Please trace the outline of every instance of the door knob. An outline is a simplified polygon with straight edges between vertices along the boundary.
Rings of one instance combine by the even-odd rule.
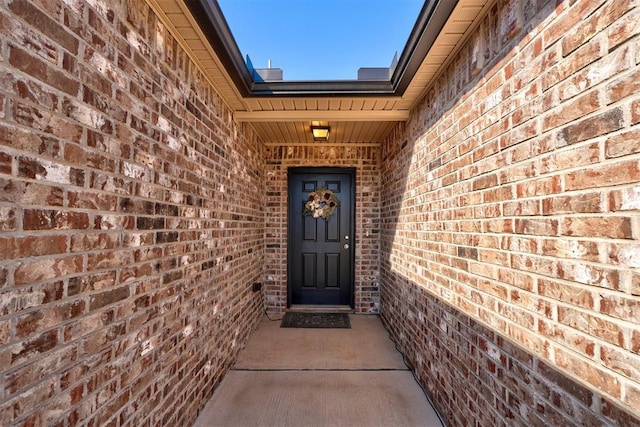
[[[350,244],[346,243],[343,245],[344,249],[348,249],[349,247],[349,245]]]

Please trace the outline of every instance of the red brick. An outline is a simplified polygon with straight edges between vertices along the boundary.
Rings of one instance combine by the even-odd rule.
[[[11,364],[16,365],[32,358],[34,354],[39,355],[47,352],[55,348],[58,344],[58,334],[55,330],[53,331],[46,332],[21,343],[19,351],[13,351],[12,356]]]
[[[573,354],[560,349],[556,349],[555,361],[558,366],[563,368],[598,388],[600,391],[604,392],[613,397],[619,398],[621,394],[621,386],[616,377],[593,364],[588,362],[581,358],[577,357]]]
[[[581,70],[585,67],[602,57],[603,44],[597,37],[588,43],[580,47],[565,60],[558,63],[548,69],[546,69],[542,75],[542,87],[543,91],[548,89],[563,81]],[[555,106],[556,104],[552,102],[546,110]],[[552,54],[559,55],[556,51],[552,49]]]
[[[544,117],[542,125],[542,130],[544,131],[558,127],[576,120],[584,116],[597,110],[601,105],[598,91],[594,90],[567,102],[563,103]]]
[[[639,81],[640,77],[640,70],[635,69],[631,72],[625,73],[621,75],[612,82],[606,85],[606,89],[607,99],[609,103],[617,102],[635,94],[640,90],[640,85]]]
[[[639,367],[636,362],[637,356],[633,355],[633,354],[615,347],[606,346],[602,346],[601,351],[601,360],[603,361],[604,365],[628,378],[636,378],[640,377]]]
[[[505,45],[511,41],[518,34],[522,31],[522,24],[523,26],[521,11],[521,5],[514,2],[502,2],[502,9],[500,12],[501,17],[500,22],[500,33],[502,45]]]
[[[72,122],[68,119],[48,112],[37,107],[17,102],[14,102],[13,106],[14,116],[16,122],[36,130],[58,138],[62,138],[77,142],[82,138],[82,127]]]
[[[515,269],[551,277],[556,277],[558,268],[556,260],[551,260],[535,256],[531,256],[516,254],[511,254],[511,266]]]
[[[558,138],[566,144],[573,144],[590,139],[613,132],[622,128],[624,119],[623,112],[619,107],[605,112],[596,116],[586,118],[570,125],[566,127],[559,132]]]
[[[610,191],[609,197],[610,209],[613,211],[617,211],[636,210],[640,209],[640,186],[634,187]]]
[[[23,287],[5,295],[5,299],[3,303],[3,307],[0,311],[1,315],[13,314],[37,306],[57,301],[63,298],[64,288],[62,282],[55,282],[29,287]]]
[[[595,356],[595,342],[588,334],[581,332],[580,325],[573,324],[574,319],[564,319],[563,313],[563,323],[567,323],[570,327],[554,324],[550,324],[543,321],[539,321],[539,332],[564,347],[585,355],[591,358]]]
[[[13,231],[17,229],[17,223],[16,210],[15,208],[7,207],[0,206],[0,231]]]
[[[567,280],[579,283],[617,290],[620,290],[620,278],[618,270],[611,269],[566,261],[559,262],[558,278]]]
[[[19,237],[14,239],[14,243],[15,247],[13,252],[14,258],[22,258],[61,254],[67,252],[67,240],[66,236],[58,235],[46,235],[42,236],[33,236]]]
[[[89,226],[88,214],[82,212],[62,211],[31,209],[24,210],[23,223],[24,230],[59,230],[82,229],[87,229]]]
[[[129,234],[124,238],[123,243],[124,247],[136,247],[152,245],[154,243],[154,239],[155,233],[151,232],[147,233],[142,232],[142,233]],[[137,255],[139,251],[136,251],[136,258],[137,260]],[[189,238],[188,240],[193,240],[193,238]]]
[[[114,210],[117,205],[117,196],[99,192],[77,191],[68,191],[68,207],[72,208],[87,209],[106,211]]]
[[[75,120],[88,127],[96,129],[106,134],[113,134],[113,122],[105,115],[83,103],[78,102],[72,99],[64,98],[62,102],[62,106],[61,108],[65,115]]]
[[[640,123],[640,100],[638,100],[631,103],[631,118],[632,124],[636,124]]]
[[[549,215],[560,214],[564,213],[568,214],[573,213],[599,213],[603,211],[603,201],[600,193],[589,193],[571,196],[561,196],[545,199],[542,202],[542,213]]]
[[[623,15],[628,10],[629,6],[628,1],[624,1],[609,3],[605,3],[605,5],[573,28],[571,32],[562,38],[563,56],[566,56],[578,46],[587,42],[598,33],[609,26]]]
[[[60,143],[56,138],[49,136],[44,136],[32,131],[9,126],[4,123],[0,125],[0,141],[11,141],[11,148],[19,150],[23,150],[47,157],[54,157],[58,156],[60,148]],[[42,100],[38,99],[38,102],[43,102]]]
[[[9,268],[6,266],[0,266],[0,288],[5,288],[12,284],[10,281],[9,272]]]
[[[63,202],[63,192],[62,188],[52,186],[33,182],[27,182],[15,180],[7,180],[0,178],[0,201],[12,203],[20,202],[23,205],[31,205],[36,204],[41,205],[43,202],[49,206],[62,206]]]
[[[608,245],[607,258],[610,263],[618,265],[622,265],[631,268],[640,268],[640,245],[633,241],[627,243],[611,243]]]
[[[0,174],[5,174],[9,175],[13,172],[12,171],[13,156],[9,155],[8,153],[0,152]]]
[[[542,254],[548,256],[559,258],[563,258],[576,259],[595,262],[599,262],[600,258],[600,249],[597,242],[582,240],[561,238],[559,239],[542,239],[542,243],[540,245]]]
[[[625,291],[634,296],[640,296],[640,273],[632,272],[630,280],[630,284],[628,284],[628,289]],[[634,258],[630,260],[626,259],[622,261],[626,263],[635,265],[637,263],[636,254],[633,254]]]
[[[24,262],[17,266],[15,272],[15,280],[16,284],[30,284],[42,281],[49,280],[76,273],[82,271],[82,263],[83,261],[81,256],[68,256],[70,257],[45,259],[40,261]]]
[[[595,9],[602,4],[599,2],[591,2],[586,4],[581,2],[573,4],[558,4],[555,9],[555,13],[560,14],[564,12],[566,15],[564,19],[557,19],[553,21],[549,27],[545,28],[543,35],[544,40],[550,45],[556,42],[578,25],[584,18],[589,16]]]
[[[50,377],[41,382],[35,384],[33,387],[17,396],[12,402],[12,404],[14,411],[14,420],[27,414],[35,407],[41,404],[45,400],[54,396],[56,391],[56,380]]]
[[[573,304],[586,309],[593,309],[594,305],[594,292],[583,287],[579,287],[555,280],[549,279],[542,279],[538,281],[539,294],[566,303]]]
[[[79,81],[72,79],[65,74],[55,69],[48,63],[32,55],[26,51],[13,45],[9,45],[9,63],[17,69],[35,78],[48,83],[57,89],[70,95],[75,96],[78,92],[80,85]]]
[[[605,237],[621,239],[632,239],[632,229],[631,218],[627,217],[610,217],[598,216],[596,217],[573,217],[565,218],[561,224],[562,235],[570,236],[589,237]]]
[[[539,200],[533,200],[520,200],[516,202],[510,202],[504,203],[502,207],[504,216],[526,216],[539,215],[541,212],[541,205]]]
[[[101,152],[109,154],[117,158],[131,158],[131,146],[126,142],[133,138],[129,135],[118,135],[118,139],[110,138],[98,132],[87,130],[87,146],[95,149]]]
[[[60,47],[35,31],[31,31],[27,28],[19,21],[12,19],[13,17],[5,13],[0,16],[0,33],[11,39],[17,40],[19,44],[28,47],[29,51],[50,63],[55,64],[60,51]]]
[[[636,299],[622,296],[604,295],[600,304],[602,313],[623,320],[634,323],[640,322],[640,302]]]
[[[562,181],[560,176],[553,176],[551,177],[538,179],[521,183],[517,185],[517,193],[518,197],[522,197],[537,196],[558,193],[562,192]]]
[[[133,230],[135,227],[135,218],[131,216],[119,215],[102,215],[100,216],[95,216],[94,228],[102,230]]]
[[[605,154],[607,158],[613,158],[640,153],[640,130],[637,129],[617,134],[607,139],[605,143]]]
[[[85,252],[95,250],[102,251],[116,248],[119,243],[119,235],[115,234],[101,233],[97,234],[91,233],[93,234],[74,234],[70,240],[70,248],[71,252]]]
[[[132,262],[133,258],[133,254],[131,252],[117,251],[111,251],[109,252],[92,253],[87,256],[87,271],[92,272],[96,270],[111,268],[116,268],[119,266],[126,265]]]
[[[117,104],[112,101],[110,97],[106,96],[95,91],[88,87],[84,86],[83,89],[83,94],[82,98],[83,102],[93,107],[97,110],[109,117],[113,118],[114,121],[118,122],[125,123],[127,119],[127,111]]]
[[[628,427],[633,427],[638,424],[638,418],[636,413],[631,409],[624,409],[620,403],[614,403],[611,398],[603,397],[601,399],[602,412],[609,420],[613,420],[616,425]]]
[[[637,9],[635,9],[626,14],[619,19],[608,28],[608,35],[609,49],[610,51],[628,40],[636,34],[636,24],[640,19],[639,13]]]
[[[540,235],[547,236],[558,236],[559,228],[558,220],[554,219],[537,218],[535,219],[515,219],[515,232],[519,234],[528,234],[540,236]]]
[[[622,161],[617,163],[600,166],[583,168],[582,170],[568,173],[565,178],[565,190],[595,189],[601,187],[637,182],[637,177],[640,176],[640,162],[636,161]]]
[[[623,385],[625,386],[624,393],[624,397],[623,402],[630,408],[638,408],[640,405],[640,388],[632,384],[634,383],[627,383]],[[631,424],[632,423],[638,420],[630,420]]]
[[[69,162],[80,165],[86,166],[106,172],[114,172],[116,164],[115,159],[101,155],[102,154],[87,150],[76,144],[66,144],[64,148],[64,158]]]
[[[637,354],[640,354],[640,331],[636,330],[632,330],[631,335],[631,345],[630,347],[631,351]]]
[[[559,87],[560,95],[561,100],[571,98],[582,91],[587,90],[631,68],[633,61],[633,52],[631,46],[621,46],[602,58],[598,61],[589,65],[589,66],[575,74]]]
[[[483,231],[487,232],[506,233],[514,233],[514,221],[507,219],[498,218],[498,219],[483,222]]]
[[[594,143],[589,145],[573,146],[570,150],[556,151],[547,156],[542,158],[540,164],[540,173],[543,174],[571,169],[597,163],[600,162],[600,144]]]
[[[48,306],[29,313],[17,316],[16,319],[15,333],[17,338],[24,338],[29,336],[34,333],[48,330],[60,324],[60,323],[77,317],[84,313],[86,305],[84,301],[78,300],[56,304],[58,305]]]
[[[631,124],[640,122],[640,101],[634,100],[632,56],[638,52],[632,24],[637,13],[629,2],[499,1],[472,31],[469,48],[463,48],[413,110],[409,122],[396,125],[381,147],[263,146],[252,130],[233,121],[232,113],[143,1],[94,3],[92,7],[71,2],[15,0],[0,18],[0,31],[6,35],[0,54],[8,63],[0,79],[5,118],[0,137],[14,159],[0,158],[0,204],[14,210],[17,227],[0,240],[13,256],[43,258],[11,258],[0,266],[0,288],[10,289],[19,312],[0,328],[0,341],[35,342],[41,334],[56,333],[57,345],[43,354],[18,352],[22,365],[11,373],[11,387],[23,387],[31,393],[13,397],[11,416],[0,413],[0,424],[14,424],[14,409],[24,425],[190,425],[214,385],[220,381],[262,313],[260,297],[237,283],[251,283],[263,275],[265,304],[272,313],[287,307],[286,248],[286,169],[293,165],[357,167],[356,258],[355,311],[381,312],[423,384],[452,425],[496,425],[632,424],[620,409],[638,384],[626,374],[623,358],[607,350],[638,352],[639,339],[629,325],[637,324],[633,248],[638,224],[633,218],[639,169]],[[11,8],[22,17],[19,26],[39,37],[27,38],[52,64],[13,39]],[[208,302],[235,318],[236,334],[225,335]],[[194,323],[184,315],[198,319],[196,333],[182,337],[181,328]],[[569,317],[569,309],[585,315],[585,325]],[[602,288],[604,281],[617,284],[619,291]],[[116,358],[122,371],[112,376]],[[43,304],[32,294],[44,291]],[[548,357],[559,358],[552,370]]]
[[[13,88],[22,100],[28,100],[50,110],[55,110],[57,106],[59,95],[56,91],[28,79],[22,80],[19,76],[15,76],[13,80]]]
[[[45,34],[56,43],[60,45],[71,53],[76,55],[79,43],[77,39],[48,15],[35,7],[31,4],[24,0],[15,0],[7,5],[12,12],[21,17],[36,29]]]

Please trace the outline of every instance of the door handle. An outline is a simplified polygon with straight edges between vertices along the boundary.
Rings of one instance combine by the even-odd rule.
[[[344,249],[349,249],[349,244],[347,243],[346,242],[343,246]]]

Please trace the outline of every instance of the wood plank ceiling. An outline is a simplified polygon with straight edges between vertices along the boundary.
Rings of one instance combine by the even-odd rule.
[[[440,29],[424,58],[402,93],[368,94],[364,95],[323,92],[291,95],[283,94],[249,94],[237,85],[238,78],[226,68],[219,47],[215,49],[190,9],[188,2],[196,0],[147,0],[153,10],[218,92],[233,112],[236,121],[250,123],[266,144],[314,144],[310,129],[311,121],[320,121],[331,126],[330,144],[380,144],[398,121],[407,121],[411,110],[422,98],[439,74],[458,51],[492,4],[494,0],[459,0]]]

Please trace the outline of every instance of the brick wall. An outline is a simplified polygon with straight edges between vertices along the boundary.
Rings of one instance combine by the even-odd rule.
[[[640,91],[640,4],[636,1],[498,1],[414,112],[409,122],[397,128],[382,147],[381,313],[436,405],[452,425],[638,425],[640,421],[640,240]]]
[[[13,0],[0,3],[0,367],[0,425],[190,425],[261,316],[260,294],[251,293],[251,282],[262,281],[264,251],[263,148],[252,131],[232,122],[229,110],[142,0],[42,1]]]
[[[265,290],[265,303],[269,312],[282,313],[287,306],[287,171],[289,167],[306,166],[356,167],[355,283],[354,284],[356,313],[377,313],[379,309],[379,199],[380,147],[368,144],[347,147],[338,145],[313,145],[293,146],[271,145],[265,148],[267,194],[269,198],[266,209],[265,263],[266,267]]]

